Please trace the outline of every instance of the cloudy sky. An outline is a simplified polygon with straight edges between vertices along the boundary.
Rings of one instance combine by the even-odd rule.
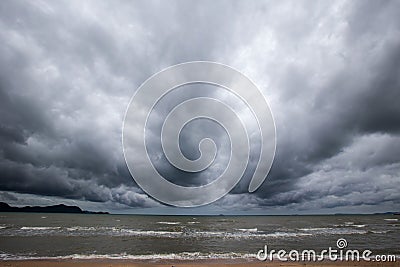
[[[99,1],[6,1],[0,3],[0,200],[15,205],[76,204],[86,209],[130,213],[241,213],[275,214],[355,212],[376,212],[400,210],[400,50],[400,1]],[[268,100],[275,120],[277,135],[277,144],[275,160],[267,179],[255,193],[248,193],[248,173],[230,193],[211,205],[190,209],[168,207],[147,196],[132,179],[124,160],[121,139],[123,117],[130,99],[139,86],[151,75],[171,65],[194,60],[216,61],[236,68],[254,81]],[[226,92],[205,86],[194,86],[165,97],[150,118],[155,119],[149,124],[148,149],[157,169],[177,185],[195,186],[209,182],[219,175],[227,163],[227,135],[218,125],[207,120],[190,123],[182,133],[181,142],[183,153],[194,160],[198,156],[197,145],[202,138],[210,137],[215,140],[218,150],[216,162],[210,169],[198,174],[190,174],[171,168],[160,153],[159,129],[166,112],[183,100],[196,96],[216,96],[230,100]],[[253,139],[256,152],[258,141]]]

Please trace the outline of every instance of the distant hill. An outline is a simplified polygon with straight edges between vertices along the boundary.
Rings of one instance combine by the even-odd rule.
[[[400,212],[385,212],[383,213],[373,213],[376,215],[400,215]]]
[[[85,211],[80,208],[76,206],[68,206],[63,204],[48,206],[33,206],[17,207],[13,207],[4,202],[0,202],[0,212],[22,212],[43,213],[67,213],[88,214],[108,214],[108,212],[99,212]]]

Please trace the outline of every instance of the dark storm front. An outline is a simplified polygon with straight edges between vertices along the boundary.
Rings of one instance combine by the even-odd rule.
[[[318,216],[152,216],[116,215],[51,214],[1,213],[0,218],[0,251],[2,259],[43,258],[55,257],[64,258],[95,258],[174,259],[223,258],[255,258],[255,254],[266,244],[275,249],[296,250],[325,248],[335,246],[337,238],[345,238],[348,242],[348,247],[354,249],[370,249],[374,254],[383,253],[400,254],[396,245],[400,243],[400,225],[397,216],[384,215]]]

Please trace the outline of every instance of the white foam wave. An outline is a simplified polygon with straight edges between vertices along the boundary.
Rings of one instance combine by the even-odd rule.
[[[297,237],[306,236],[310,236],[313,234],[307,233],[298,233],[282,232],[278,232],[274,233],[264,235],[267,237],[272,237],[276,238],[283,237]]]
[[[194,233],[194,236],[211,237],[227,238],[238,239],[242,239],[263,238],[270,238],[291,237],[296,237],[309,236],[313,234],[305,233],[299,233],[279,232],[269,233],[247,232],[234,233],[224,232],[212,232],[206,231],[208,232],[198,232]]]
[[[369,232],[376,234],[385,234],[391,231],[388,230],[381,230],[383,231],[376,230],[372,230]]]
[[[95,231],[99,229],[100,228],[92,227],[88,227],[78,226],[75,226],[66,228],[67,230],[68,231]]]
[[[346,228],[305,228],[299,229],[300,231],[311,232],[314,234],[330,234],[335,235],[356,234],[365,234],[368,232],[364,230],[359,230],[354,228],[350,228],[348,227]],[[359,227],[360,228],[365,226],[366,225]]]
[[[259,230],[256,228],[240,228],[236,230],[238,230],[244,232],[256,232]]]
[[[338,227],[348,227],[346,228],[351,227],[362,228],[368,226],[364,224],[355,224],[352,222],[346,222],[343,224],[336,224],[333,226]]]
[[[183,232],[177,231],[178,232],[168,231],[145,231],[141,230],[125,229],[120,229],[119,231],[122,233],[129,235],[138,236],[163,236],[170,237],[179,236],[183,234]]]
[[[396,222],[399,220],[396,218],[387,218],[383,220],[387,221],[391,221]]]
[[[298,230],[305,231],[322,231],[335,229],[333,228],[301,228]]]
[[[181,223],[179,222],[171,222],[159,221],[161,222],[157,222],[157,224],[161,224],[172,225],[177,225]]]
[[[62,228],[60,227],[45,227],[40,226],[36,227],[22,227],[19,229],[24,230],[57,230]]]

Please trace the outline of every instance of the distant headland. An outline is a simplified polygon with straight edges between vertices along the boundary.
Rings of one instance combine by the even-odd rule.
[[[49,206],[33,206],[17,207],[13,207],[4,202],[0,202],[0,212],[19,212],[40,213],[66,213],[87,214],[110,214],[107,212],[95,212],[82,210],[80,207],[76,206],[70,206],[62,204]]]

